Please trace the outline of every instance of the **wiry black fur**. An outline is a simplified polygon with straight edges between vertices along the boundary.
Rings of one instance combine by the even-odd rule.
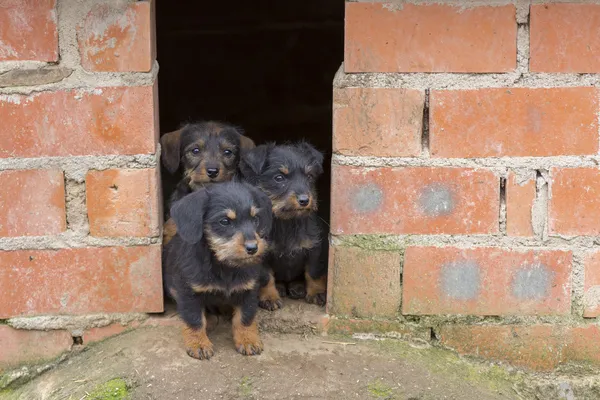
[[[286,283],[288,296],[294,298],[306,297],[304,286],[295,283],[303,278],[306,271],[315,280],[327,275],[327,254],[328,250],[327,229],[316,213],[317,207],[316,179],[323,173],[323,155],[305,141],[296,144],[282,145],[268,144],[259,146],[244,153],[240,162],[240,170],[244,179],[263,190],[271,199],[273,204],[274,218],[271,234],[271,245],[266,264],[273,271],[281,296],[286,294],[279,283]],[[307,195],[312,199],[309,207],[301,207],[297,201],[300,195]],[[321,305],[325,305],[326,293],[321,293],[314,299],[306,299]]]
[[[172,204],[186,195],[200,188],[206,187],[214,183],[225,182],[233,179],[238,174],[238,165],[241,153],[255,147],[253,141],[244,135],[241,128],[225,123],[213,121],[206,121],[186,125],[180,130],[168,133],[161,137],[162,152],[161,156],[163,164],[170,173],[180,175],[180,179],[166,207],[168,219],[168,211]],[[213,178],[207,175],[207,169],[217,169],[218,173]]]
[[[266,241],[272,226],[271,203],[267,196],[255,188],[245,183],[227,182],[196,191],[175,203],[171,210],[171,215],[177,226],[177,234],[163,249],[164,281],[166,291],[176,302],[179,313],[186,325],[194,329],[203,328],[203,315],[207,307],[216,308],[225,306],[242,307],[242,324],[247,326],[254,320],[258,305],[258,290],[268,282],[269,277],[262,265],[263,257],[257,256],[249,260],[239,259],[232,256],[224,259],[218,259],[213,245],[209,244],[208,236],[225,241],[233,241],[236,235],[242,235],[246,243],[257,235]],[[253,280],[257,283],[249,290],[231,292],[231,289],[245,284]],[[227,218],[227,210],[234,210],[236,217],[229,225],[223,226],[223,220]],[[199,293],[192,288],[196,286],[212,286],[215,290]],[[259,208],[255,218],[251,217],[251,206]]]

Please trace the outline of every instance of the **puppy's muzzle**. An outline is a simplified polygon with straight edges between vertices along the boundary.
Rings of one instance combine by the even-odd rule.
[[[302,207],[307,207],[310,203],[310,199],[309,195],[305,194],[301,194],[297,195],[297,200],[298,204]]]
[[[258,243],[255,241],[246,241],[244,245],[246,253],[250,255],[253,255],[257,253],[258,251]]]

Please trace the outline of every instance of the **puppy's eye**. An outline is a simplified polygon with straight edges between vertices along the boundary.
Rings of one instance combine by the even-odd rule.
[[[193,148],[191,152],[194,154],[196,154],[196,155],[200,153],[200,149],[198,147],[194,147],[196,148]]]
[[[223,151],[223,154],[228,157],[232,155],[234,153],[231,150],[227,149]]]
[[[274,180],[279,183],[284,181],[285,179],[285,177],[283,175],[279,174],[274,177]]]
[[[226,226],[230,225],[231,222],[229,218],[224,218],[219,221],[219,222],[222,226]]]

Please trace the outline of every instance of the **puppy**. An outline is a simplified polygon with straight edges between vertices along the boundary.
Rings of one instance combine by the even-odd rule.
[[[186,195],[200,188],[206,187],[214,183],[230,181],[237,174],[239,161],[241,152],[255,147],[254,142],[243,134],[240,129],[228,124],[212,121],[185,125],[182,129],[165,134],[161,138],[161,156],[163,164],[168,171],[172,174],[176,173],[181,167],[183,176],[175,188],[165,209],[169,210],[172,204]],[[167,210],[163,232],[163,245],[167,244],[172,238],[176,232],[176,228]]]
[[[268,247],[268,235],[272,226],[271,202],[267,196],[259,190],[247,184],[238,182],[229,182],[199,190],[174,203],[171,210],[172,218],[177,228],[177,233],[163,249],[164,280],[166,292],[175,300],[179,314],[185,323],[183,333],[186,350],[190,356],[199,359],[209,359],[214,353],[213,346],[206,333],[206,308],[233,307],[233,338],[236,350],[245,355],[260,354],[263,348],[258,332],[255,318],[258,307],[258,292],[260,287],[268,284],[270,277],[261,263]]]
[[[181,130],[168,133],[161,137],[161,156],[163,164],[168,171],[174,175],[181,167],[183,176],[171,197],[167,209],[175,202],[187,194],[214,183],[230,181],[236,174],[241,152],[255,147],[254,143],[250,138],[246,137],[240,129],[225,123],[211,121],[185,125]]]
[[[279,286],[278,290],[273,289],[273,278],[260,292],[260,307],[272,310],[281,307],[281,300],[279,294],[295,298],[305,297],[308,302],[324,306],[326,301],[326,284],[327,266],[326,259],[328,242],[325,236],[327,231],[316,214],[317,206],[316,180],[323,172],[323,155],[308,143],[302,142],[294,144],[277,146],[273,144],[261,145],[245,153],[240,162],[240,170],[244,178],[267,194],[271,200],[274,219],[271,234],[271,246],[267,260],[267,264]],[[297,283],[304,275],[305,283]],[[280,282],[287,284],[287,289],[279,284]]]

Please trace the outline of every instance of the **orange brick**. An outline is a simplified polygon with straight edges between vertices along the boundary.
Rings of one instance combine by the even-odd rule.
[[[530,70],[534,72],[565,73],[600,73],[600,59],[597,52],[600,47],[600,38],[598,34],[600,27],[600,5],[596,4],[537,4],[530,7]]]
[[[432,157],[466,158],[516,156],[549,156],[598,154],[598,128],[597,124],[598,90],[590,87],[568,88],[495,88],[472,90],[432,90],[430,101],[430,147]]]
[[[63,172],[59,170],[10,170],[8,171],[0,171],[0,206],[0,237],[29,236],[41,236],[57,234],[66,230],[65,192]]]
[[[63,156],[124,154],[151,154],[155,152],[157,138],[154,112],[155,93],[152,86],[142,87],[113,87],[99,88],[88,91],[75,90],[37,93],[29,96],[17,95],[0,96],[0,158],[19,157]]]
[[[117,323],[102,327],[97,327],[91,328],[85,331],[82,338],[84,345],[104,340],[112,336],[114,336],[124,332],[129,329],[135,327],[139,325],[139,323],[134,323],[130,326],[125,326]]]
[[[380,316],[395,317],[399,311],[401,297],[400,278],[401,265],[402,261],[400,253],[396,252],[368,250],[348,247],[332,247],[330,251],[333,251],[333,260],[331,276],[333,281],[328,312],[337,315],[345,315],[357,317],[369,317]]]
[[[4,368],[9,368],[18,366],[24,363],[36,363],[54,358],[58,356],[62,353],[70,350],[73,343],[73,340],[69,332],[61,330],[44,331],[26,330],[18,330],[6,325],[0,325],[0,371]]]
[[[100,171],[90,171],[86,177],[86,199],[90,229],[90,235],[95,236],[130,236],[153,237],[159,235],[161,215],[159,193],[158,168],[152,169],[139,169],[125,170],[115,169]]]
[[[551,168],[551,177],[548,225],[550,234],[575,235],[600,235],[600,170],[596,168]]]
[[[584,312],[583,316],[587,318],[594,318],[600,316],[600,251],[596,250],[587,255],[584,262],[585,268],[584,293]]]
[[[596,364],[600,364],[600,329],[596,326],[590,326],[574,327],[551,325],[519,326],[513,325],[491,326],[480,326],[448,325],[441,328],[441,342],[463,354],[508,362],[514,365],[541,371],[550,370],[565,362],[590,362]]]
[[[56,0],[24,0],[14,1],[0,0],[0,61],[23,60],[54,62],[58,60],[58,41],[56,5]]]
[[[160,245],[128,247],[77,248],[54,250],[25,250],[0,252],[0,287],[6,288],[0,292],[0,318],[46,314],[78,314],[100,312],[161,312],[163,307]]]
[[[508,236],[533,236],[534,232],[532,222],[532,210],[536,196],[536,179],[532,171],[531,178],[521,182],[519,178],[514,172],[509,172],[506,184],[506,209],[507,219],[506,228]]]
[[[478,169],[413,167],[407,168],[364,168],[344,166],[332,166],[331,231],[335,234],[456,234],[495,233],[499,231],[499,178],[491,171]]]
[[[516,40],[517,28],[514,5],[491,7],[473,7],[465,9],[460,6],[434,4],[426,5],[349,2],[346,6],[345,31],[345,51],[344,64],[346,72],[505,72],[516,69]]]
[[[403,290],[402,313],[407,314],[427,315],[438,314],[498,315],[566,315],[570,313],[571,303],[571,285],[572,253],[568,251],[540,250],[517,251],[498,248],[408,247],[405,253],[403,273]]]
[[[333,135],[333,151],[345,155],[384,156],[382,157],[408,156],[418,156],[421,151],[421,140],[425,95],[423,90],[377,88],[344,88],[334,90]]]
[[[85,70],[107,72],[123,72],[132,71],[145,72],[150,71],[155,57],[152,36],[153,22],[151,16],[151,1],[139,1],[127,4],[123,7],[115,7],[108,4],[98,4],[90,11],[82,25],[78,27],[77,34],[82,65]]]

